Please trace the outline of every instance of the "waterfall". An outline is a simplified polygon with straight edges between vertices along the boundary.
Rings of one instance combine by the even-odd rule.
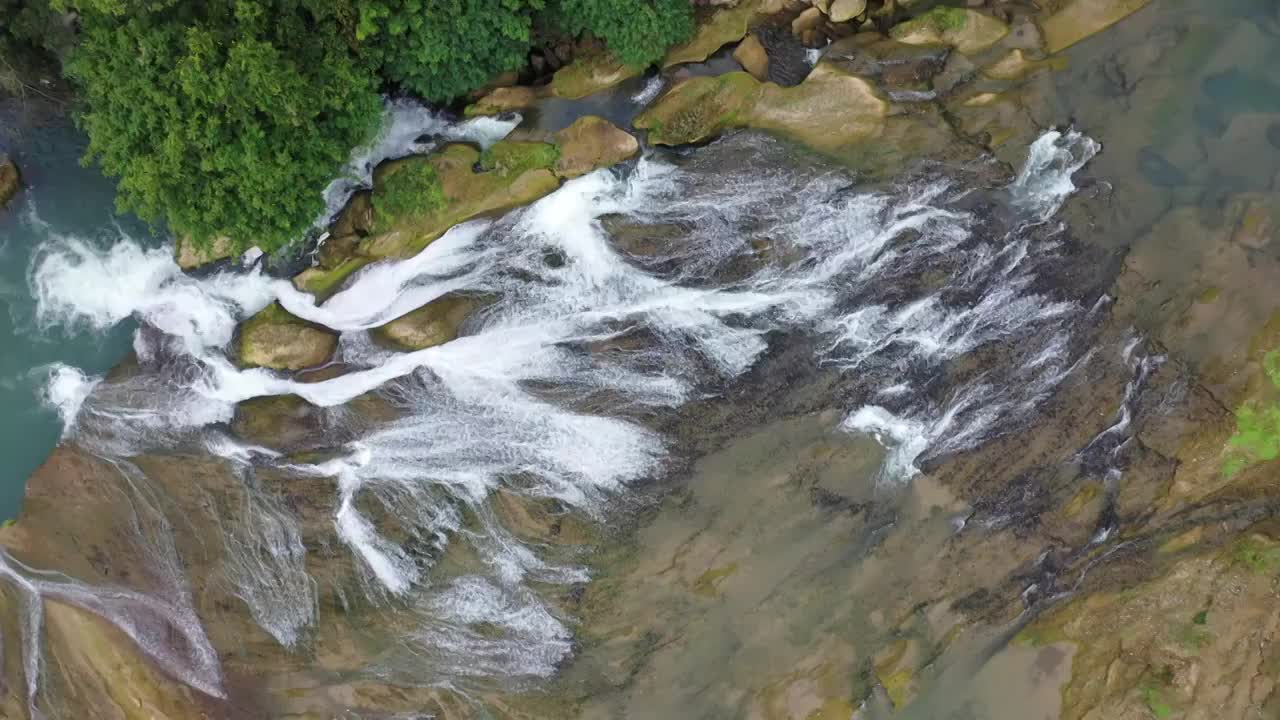
[[[488,508],[499,489],[554,502],[602,520],[632,485],[660,475],[670,440],[637,418],[638,413],[676,414],[688,400],[724,389],[768,353],[773,332],[809,335],[818,349],[810,361],[858,377],[842,429],[872,434],[891,449],[881,482],[909,482],[929,456],[973,447],[1033,411],[1082,360],[1070,342],[1070,321],[1087,311],[1039,287],[1040,272],[1059,259],[1064,237],[1051,218],[1073,189],[1071,177],[1099,148],[1080,134],[1053,132],[1034,144],[1028,164],[989,213],[964,202],[969,190],[942,176],[908,179],[891,188],[862,188],[845,172],[793,166],[778,141],[743,133],[681,160],[651,153],[631,166],[578,177],[529,207],[455,227],[413,259],[370,265],[324,304],[256,270],[227,271],[197,280],[178,271],[167,250],[145,250],[125,236],[107,251],[67,236],[47,245],[31,272],[42,323],[95,332],[133,316],[145,324],[135,343],[140,371],[109,381],[63,366],[53,368],[46,396],[66,420],[66,439],[112,459],[195,443],[238,468],[248,487],[244,510],[223,527],[229,576],[255,620],[285,647],[297,644],[319,622],[308,556],[293,512],[253,479],[258,469],[332,481],[334,542],[348,551],[368,601],[413,621],[403,642],[415,652],[416,664],[368,668],[371,673],[414,672],[422,682],[474,675],[548,676],[571,650],[568,621],[546,605],[530,584],[585,581],[583,568],[554,562],[519,540]],[[226,434],[237,402],[287,394],[335,411],[369,392],[396,409],[395,417],[342,439],[322,459],[289,457]],[[341,332],[342,375],[307,383],[266,369],[240,369],[227,355],[236,324],[276,299],[293,314]],[[369,341],[369,330],[450,292],[493,298],[457,340],[416,352],[392,353]],[[433,117],[356,155],[347,185],[331,186],[331,206],[368,178],[372,164],[426,131],[440,137],[497,137],[493,124],[451,126]],[[117,625],[129,622],[117,603],[143,607],[145,599],[67,582],[32,586],[28,594],[74,596]],[[630,253],[605,227],[617,217],[640,228],[680,227],[675,242],[647,230],[656,251]],[[431,580],[435,563],[450,543],[467,543],[484,562],[443,584]],[[947,376],[950,361],[993,346],[1007,347],[1006,358],[985,372]],[[202,660],[180,678],[200,690],[218,692],[217,667]],[[603,391],[613,399],[609,413],[586,411],[581,401]],[[1,571],[24,588],[35,581],[8,559]],[[189,620],[168,606],[146,606],[182,629]],[[619,343],[608,353],[590,350],[640,332],[643,346]],[[398,530],[394,538],[367,514],[372,505]]]

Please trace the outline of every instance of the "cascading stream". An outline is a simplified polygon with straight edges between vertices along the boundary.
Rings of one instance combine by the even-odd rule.
[[[141,370],[121,380],[102,380],[69,367],[54,368],[46,395],[66,419],[66,438],[110,459],[194,444],[226,459],[255,483],[244,516],[224,528],[231,577],[256,620],[282,644],[291,647],[318,622],[296,518],[252,479],[257,468],[335,481],[334,535],[350,550],[368,599],[412,620],[416,666],[369,668],[378,673],[415,672],[420,679],[546,676],[571,650],[567,624],[530,589],[530,581],[561,584],[586,580],[585,570],[553,563],[509,532],[487,507],[497,489],[549,499],[601,519],[629,485],[660,473],[667,439],[628,415],[635,408],[672,413],[689,398],[719,391],[768,353],[770,332],[813,334],[822,349],[812,363],[836,365],[859,379],[844,429],[873,434],[892,449],[881,481],[909,481],[924,456],[972,447],[1034,409],[1077,366],[1065,321],[1085,310],[1035,289],[1038,273],[1054,261],[1062,239],[1051,218],[1074,187],[1069,179],[1099,148],[1078,133],[1048,133],[1032,146],[1027,167],[1007,190],[1012,227],[958,206],[965,189],[939,178],[907,182],[890,192],[861,191],[845,173],[793,166],[784,145],[763,136],[737,135],[677,163],[648,155],[626,171],[600,171],[572,181],[526,209],[456,227],[413,259],[367,267],[324,304],[254,270],[195,279],[179,272],[167,250],[144,251],[125,237],[106,252],[70,237],[50,244],[31,271],[44,324],[100,328],[137,316],[146,326],[134,342]],[[239,401],[293,394],[318,407],[336,409],[371,391],[398,409],[397,418],[360,434],[323,461],[303,461],[229,437],[224,428]],[[237,322],[276,299],[298,316],[342,332],[341,357],[347,373],[308,384],[263,369],[240,369],[226,356]],[[450,292],[495,298],[456,340],[418,352],[391,353],[370,342],[366,331]],[[607,216],[639,227],[681,227],[681,239],[647,255],[627,252],[605,229]],[[450,543],[468,542],[484,560],[483,568],[438,584],[431,581],[433,563]],[[1000,366],[971,377],[946,377],[950,361],[992,346],[1008,347]],[[585,413],[577,402],[603,391],[615,399],[615,415]],[[399,530],[395,540],[366,514],[373,501]],[[203,678],[180,677],[197,689],[217,693],[216,663]],[[618,345],[608,354],[591,350],[639,332],[647,346]],[[113,607],[100,603],[92,609],[119,625]],[[928,271],[940,277],[933,284],[914,281]],[[88,596],[121,591],[77,589]],[[5,575],[30,584],[30,573]]]

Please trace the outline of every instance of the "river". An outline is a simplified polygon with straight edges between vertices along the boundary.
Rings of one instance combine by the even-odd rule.
[[[867,177],[763,133],[741,131],[693,149],[646,148],[637,160],[571,180],[531,206],[458,225],[411,260],[369,266],[323,304],[256,266],[190,276],[176,269],[169,248],[134,225],[108,222],[110,185],[70,163],[81,147],[66,125],[27,128],[52,150],[19,154],[32,188],[0,221],[12,276],[5,289],[14,319],[4,361],[13,457],[20,459],[10,494],[62,437],[29,513],[87,559],[19,537],[0,569],[24,611],[3,637],[20,636],[25,707],[43,706],[66,681],[32,636],[68,653],[68,606],[105,618],[169,678],[200,692],[204,709],[232,716],[760,718],[1057,718],[1077,696],[1059,692],[1089,655],[1083,643],[1010,641],[1118,572],[1136,578],[1158,562],[1133,553],[1162,544],[1212,501],[1168,506],[1196,424],[1230,423],[1229,406],[1248,396],[1244,357],[1280,301],[1264,282],[1278,258],[1263,237],[1238,240],[1242,219],[1280,192],[1280,97],[1267,73],[1280,58],[1280,23],[1270,2],[1158,0],[1120,25],[1065,52],[1067,62],[1018,89],[1025,107],[997,154],[1015,169],[1003,178],[969,165],[923,164],[890,178]],[[272,303],[341,334],[335,361],[321,372],[296,376],[239,367],[230,357],[237,323]],[[408,103],[390,103],[383,142],[354,156],[348,179],[328,189],[334,211],[379,161],[455,138],[487,145],[513,129],[514,121],[457,121]],[[391,351],[368,332],[429,301],[461,295],[480,304],[456,340],[415,352]],[[620,123],[653,98],[638,78],[599,106]],[[1215,524],[1256,517],[1254,506],[1233,496]],[[539,120],[558,128],[582,109],[557,102]],[[1135,701],[1154,708],[1150,678],[1134,680]],[[90,526],[95,513],[130,521]],[[959,110],[955,123],[991,123]]]

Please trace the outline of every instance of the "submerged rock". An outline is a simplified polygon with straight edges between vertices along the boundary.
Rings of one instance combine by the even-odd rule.
[[[938,7],[913,19],[895,26],[889,34],[893,39],[903,43],[914,45],[946,44],[965,54],[974,54],[990,48],[1005,37],[1009,31],[1008,25],[992,16],[974,10],[943,7]]]
[[[1057,53],[1101,31],[1146,6],[1151,0],[1068,0],[1060,4],[1055,13],[1040,22],[1044,35],[1046,50],[1051,53]]]
[[[559,148],[559,157],[554,169],[557,175],[565,179],[576,177],[600,168],[613,166],[638,154],[639,144],[636,138],[604,119],[596,116],[585,116],[576,120],[573,124],[557,133],[556,138]]]
[[[456,338],[460,327],[471,313],[486,303],[483,299],[473,296],[450,295],[439,298],[372,331],[376,337],[399,349],[413,351],[441,345]]]
[[[274,303],[243,323],[239,330],[239,359],[245,366],[270,368],[280,370],[299,370],[325,364],[332,356],[337,346],[337,335],[327,329],[296,317],[286,311],[278,303]]]
[[[0,208],[4,207],[20,189],[21,185],[20,174],[16,165],[7,155],[0,153]]]

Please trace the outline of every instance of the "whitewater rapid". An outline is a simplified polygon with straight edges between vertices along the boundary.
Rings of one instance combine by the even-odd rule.
[[[197,279],[178,271],[168,248],[147,249],[124,237],[106,250],[74,237],[55,238],[42,250],[30,273],[42,325],[100,331],[132,317],[143,322],[134,344],[140,371],[110,381],[67,366],[52,367],[46,397],[64,418],[67,439],[111,459],[194,444],[251,474],[259,467],[334,481],[334,536],[349,549],[369,601],[415,617],[420,631],[405,640],[433,661],[425,676],[546,676],[571,650],[569,626],[530,589],[530,582],[566,584],[587,579],[583,568],[554,563],[506,529],[487,504],[498,489],[555,501],[600,519],[629,486],[660,474],[669,440],[634,418],[631,411],[676,412],[686,401],[724,388],[768,353],[770,333],[808,334],[818,340],[813,362],[858,376],[860,390],[841,427],[876,436],[889,450],[880,482],[898,484],[919,473],[921,457],[973,447],[1036,408],[1083,359],[1072,352],[1067,321],[1085,309],[1037,290],[1037,274],[1057,257],[1062,240],[1052,217],[1074,189],[1071,178],[1099,149],[1081,134],[1050,132],[1031,146],[1026,167],[1004,192],[1017,221],[997,226],[958,202],[968,191],[943,177],[911,181],[887,191],[860,190],[844,172],[779,166],[782,146],[766,137],[736,136],[699,153],[757,153],[753,161],[707,170],[648,154],[629,167],[584,175],[523,210],[456,226],[415,258],[366,267],[324,304],[257,269],[228,271]],[[316,592],[295,518],[266,491],[257,491],[251,512],[228,528],[229,576],[257,622],[284,646],[293,646],[317,624]],[[226,431],[237,404],[253,398],[292,395],[333,411],[372,391],[397,410],[395,418],[342,442],[327,460],[307,462],[249,444]],[[234,364],[229,352],[237,324],[275,300],[295,315],[339,331],[342,375],[315,383]],[[451,293],[491,298],[461,337],[437,347],[400,354],[373,344],[367,331]],[[331,207],[367,177],[375,158],[391,157],[426,129],[440,137],[467,136],[463,129],[428,124],[394,132],[354,158],[349,183],[331,191]],[[649,257],[626,252],[605,229],[609,217],[644,226],[683,227],[684,236]],[[1009,361],[974,376],[946,384],[947,363],[970,352],[1015,339]],[[456,542],[467,542],[484,559],[483,569],[436,584],[429,578],[436,557]],[[361,497],[378,504],[403,536],[440,551],[423,554],[388,536],[362,510]],[[578,409],[598,392],[614,397],[616,415]],[[503,128],[486,125],[466,131],[493,140]],[[927,271],[941,274],[937,284],[906,281]],[[618,342],[637,333],[650,340],[645,348]],[[497,636],[476,632],[477,622],[501,628]],[[216,674],[192,684],[217,690]]]

